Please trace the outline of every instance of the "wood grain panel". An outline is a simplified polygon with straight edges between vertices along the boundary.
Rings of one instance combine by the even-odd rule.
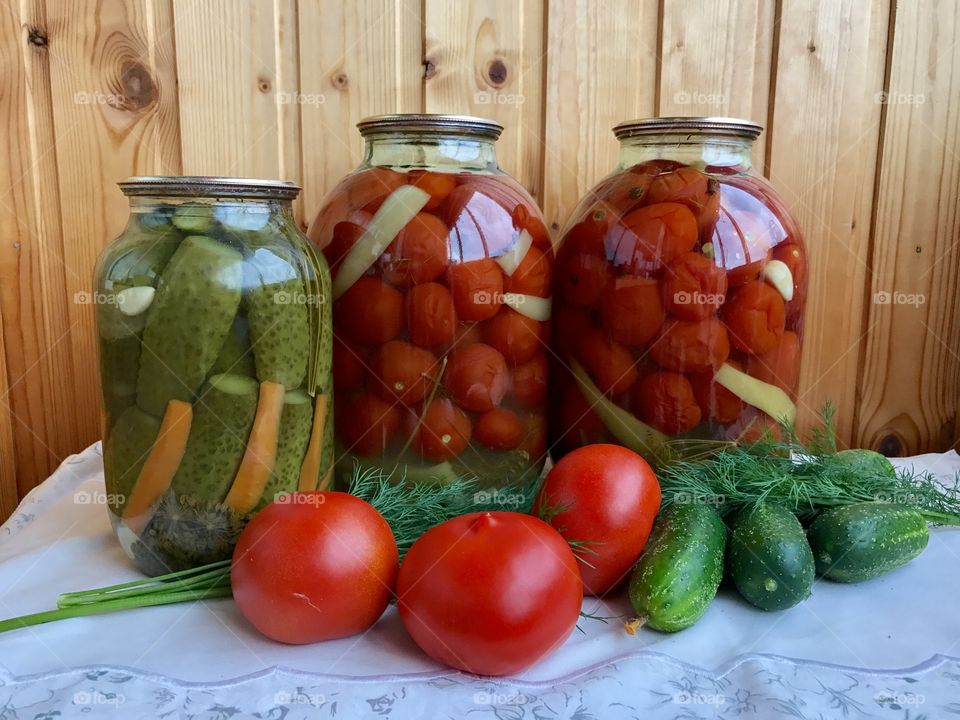
[[[51,295],[51,299],[67,298],[68,334],[55,340],[70,347],[72,365],[42,388],[57,394],[65,383],[73,388],[72,402],[55,421],[67,416],[75,418],[79,429],[70,449],[75,452],[100,436],[100,412],[94,322],[90,291],[95,260],[103,246],[120,232],[126,221],[128,205],[115,183],[128,175],[176,173],[180,171],[172,17],[168,3],[159,2],[148,5],[132,0],[79,0],[48,5],[50,72],[57,178],[60,201],[59,233],[63,248],[44,246],[45,254],[58,253],[64,276],[65,295]]]
[[[304,211],[307,222],[313,218],[324,195],[345,174],[356,166],[362,157],[363,143],[354,125],[368,115],[399,112],[419,112],[423,110],[423,86],[421,0],[361,0],[345,3],[334,0],[300,0],[299,15],[301,86],[302,159],[304,194]]]
[[[889,5],[885,0],[819,0],[813,3],[785,3],[780,38],[772,122],[766,136],[771,148],[768,160],[769,178],[794,213],[805,235],[810,268],[798,420],[801,427],[808,425],[828,398],[837,406],[838,431],[843,439],[850,438],[856,399],[855,379],[862,349],[864,289],[869,269],[869,235],[882,104],[877,99],[883,88]]]
[[[51,43],[59,39],[49,28],[42,3],[25,3],[17,7],[9,3],[0,8],[0,112],[4,120],[3,151],[0,155],[0,236],[0,312],[3,318],[6,376],[0,405],[8,417],[4,424],[12,427],[14,446],[12,453],[3,457],[4,477],[14,483],[0,490],[4,498],[19,490],[20,496],[55,469],[61,458],[97,438],[96,405],[77,409],[83,398],[74,381],[74,357],[71,341],[75,321],[66,276],[71,273],[74,289],[80,281],[66,259],[61,227],[56,148],[60,139],[78,146],[83,140],[78,128],[68,127],[55,132],[50,84]],[[15,474],[9,474],[9,465],[15,462]]]
[[[958,303],[960,268],[960,160],[957,150],[960,139],[960,5],[949,0],[930,0],[924,3],[897,3],[888,92],[886,99],[880,175],[875,213],[870,302],[868,308],[866,348],[862,359],[859,389],[861,400],[854,440],[892,454],[910,454],[948,447],[954,430],[960,390],[960,309]]]
[[[258,0],[242,3],[225,0],[176,0],[173,7],[177,31],[176,58],[179,86],[179,114],[182,137],[183,170],[187,174],[271,178],[300,182],[300,140],[298,94],[299,79],[296,0]]]
[[[597,3],[586,0],[551,0],[548,7],[546,92],[543,207],[548,224],[557,232],[582,195],[601,178],[611,172],[617,164],[618,146],[610,129],[620,121],[654,114],[657,60],[658,4],[656,0],[613,0]]]
[[[478,115],[498,121],[506,128],[496,147],[500,166],[519,181],[537,198],[541,193],[543,110],[542,83],[545,68],[544,41],[544,1],[484,0],[466,3],[425,0],[426,45],[425,105],[428,112]]]
[[[658,109],[661,116],[684,115],[730,116],[748,118],[765,125],[767,119],[776,3],[772,0],[669,0],[663,4],[661,55],[662,63]],[[754,163],[761,168],[764,158],[764,144],[756,143],[753,155]],[[785,5],[809,5],[809,3],[785,3]]]

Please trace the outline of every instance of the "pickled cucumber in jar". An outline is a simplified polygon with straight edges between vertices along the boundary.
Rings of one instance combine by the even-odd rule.
[[[300,489],[316,489],[332,464],[330,381],[332,335],[329,310],[329,272],[322,257],[312,250],[292,219],[291,201],[299,190],[288,183],[212,178],[135,178],[121,184],[131,201],[131,219],[125,232],[104,251],[98,263],[96,313],[106,424],[104,442],[105,471],[112,523],[128,555],[147,573],[158,574],[228,557],[239,533],[252,514],[279,496]]]

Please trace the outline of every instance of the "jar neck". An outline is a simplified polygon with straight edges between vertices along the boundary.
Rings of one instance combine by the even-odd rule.
[[[383,166],[406,169],[413,168],[433,169],[450,172],[470,171],[477,172],[491,172],[498,171],[494,140],[453,134],[430,134],[393,133],[366,137],[364,164],[371,166]]]
[[[752,139],[711,135],[692,136],[688,133],[664,133],[664,134],[626,138],[620,141],[619,167],[624,168],[648,161],[662,159],[676,161],[702,169],[707,166],[735,168],[745,172],[751,168]]]

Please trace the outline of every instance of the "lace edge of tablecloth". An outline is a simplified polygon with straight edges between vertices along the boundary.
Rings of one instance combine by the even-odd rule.
[[[765,654],[743,655],[712,671],[651,651],[638,651],[589,666],[552,681],[528,681],[511,678],[484,678],[448,671],[355,678],[275,667],[223,681],[199,683],[118,666],[94,665],[53,672],[16,677],[0,667],[0,707],[23,710],[28,718],[56,709],[63,718],[90,716],[90,706],[124,706],[124,716],[188,714],[193,717],[267,718],[326,717],[439,717],[442,711],[456,717],[491,712],[490,717],[511,718],[625,718],[662,713],[685,718],[724,718],[769,717],[774,713],[813,718],[818,712],[830,717],[855,711],[866,717],[905,717],[904,711],[923,706],[923,712],[960,714],[960,658],[938,654],[913,667],[900,669],[859,668]]]

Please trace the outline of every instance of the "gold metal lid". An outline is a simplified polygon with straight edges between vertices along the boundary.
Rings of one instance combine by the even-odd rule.
[[[117,183],[126,196],[210,197],[265,199],[293,199],[297,197],[301,188],[297,185],[288,181],[248,178],[217,177],[209,176],[136,176]]]
[[[498,139],[504,127],[493,120],[471,116],[421,113],[404,113],[373,116],[365,118],[356,125],[363,137],[386,133],[398,133],[409,132],[421,134],[456,134],[494,140]]]
[[[672,133],[695,135],[718,135],[751,139],[757,138],[763,131],[762,126],[750,120],[725,117],[658,117],[634,120],[621,123],[614,127],[613,131],[617,139],[622,139],[650,135],[658,135]]]

